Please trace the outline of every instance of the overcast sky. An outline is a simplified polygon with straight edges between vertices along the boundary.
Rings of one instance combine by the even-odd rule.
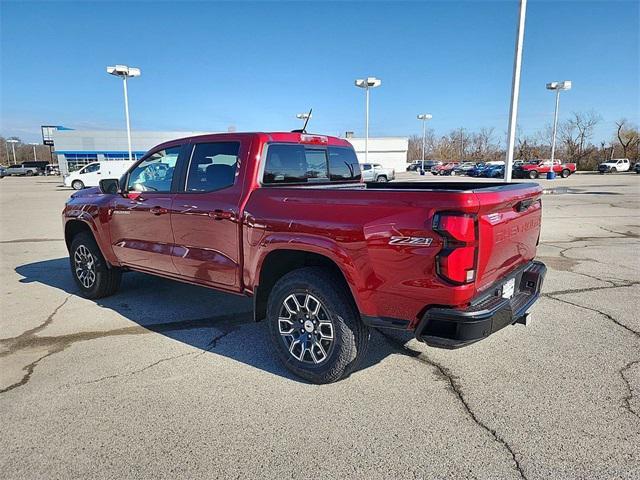
[[[241,131],[289,130],[299,126],[294,114],[314,108],[311,130],[334,135],[353,129],[360,136],[364,130],[364,92],[352,85],[355,78],[372,75],[382,78],[382,86],[371,93],[371,136],[408,135],[421,132],[416,113],[432,112],[431,126],[441,135],[454,128],[494,127],[501,138],[507,127],[518,1],[466,2],[334,2],[155,2],[1,2],[1,66],[2,70],[0,134],[38,141],[42,124],[62,125],[73,128],[124,129],[122,82],[106,74],[105,66],[120,63],[140,67],[143,75],[129,82],[132,129],[153,130],[225,131],[232,126]],[[593,141],[611,138],[615,120],[624,117],[640,124],[639,31],[639,1],[534,1],[529,1],[526,29],[519,123],[527,134],[552,121],[554,96],[544,88],[547,81],[571,79],[575,87],[561,97],[561,118],[573,111],[596,111],[604,118]]]

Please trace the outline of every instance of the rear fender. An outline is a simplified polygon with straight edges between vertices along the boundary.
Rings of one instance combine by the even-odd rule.
[[[275,233],[264,237],[258,249],[254,268],[250,270],[255,278],[247,285],[257,286],[265,259],[271,252],[279,250],[296,250],[321,255],[334,263],[340,271],[350,289],[353,298],[359,310],[363,310],[359,293],[364,290],[362,279],[349,254],[334,241],[328,238],[304,234]]]

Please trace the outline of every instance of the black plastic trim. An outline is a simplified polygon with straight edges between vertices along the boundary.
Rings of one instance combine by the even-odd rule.
[[[436,307],[428,309],[417,327],[415,333],[416,338],[432,346],[444,348],[458,348],[473,343],[486,337],[507,326],[515,323],[526,314],[539,297],[547,267],[541,262],[531,261],[493,285],[484,293],[476,298],[467,309],[461,310],[443,307]],[[504,299],[499,294],[504,283],[514,277],[516,281],[516,291],[512,299]]]
[[[411,322],[407,320],[389,317],[378,317],[368,316],[362,315],[361,318],[364,324],[370,327],[376,328],[391,329],[407,330]]]

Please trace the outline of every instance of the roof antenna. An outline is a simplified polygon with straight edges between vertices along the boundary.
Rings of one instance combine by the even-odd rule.
[[[305,119],[305,122],[302,129],[296,129],[292,130],[292,133],[307,133],[306,128],[310,119],[312,115],[312,107],[307,114],[297,114],[296,117],[300,119]]]

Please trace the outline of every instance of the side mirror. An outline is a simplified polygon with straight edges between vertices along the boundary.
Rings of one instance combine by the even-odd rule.
[[[99,187],[101,192],[105,194],[116,194],[120,192],[120,187],[118,179],[103,179],[99,181]]]

